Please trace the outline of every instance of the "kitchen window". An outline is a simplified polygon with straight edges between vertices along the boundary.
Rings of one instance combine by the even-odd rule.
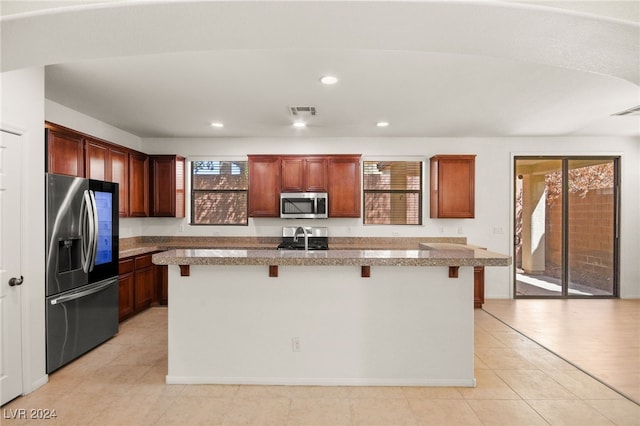
[[[191,161],[191,225],[248,225],[248,161]]]
[[[422,220],[422,161],[363,161],[364,201],[364,224],[411,225],[421,225]]]

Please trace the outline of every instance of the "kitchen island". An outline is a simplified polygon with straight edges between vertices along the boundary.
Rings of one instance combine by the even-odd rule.
[[[193,249],[171,250],[153,255],[153,263],[169,265],[168,383],[184,384],[209,383],[332,385],[474,386],[473,349],[473,266],[508,266],[510,257],[460,244],[427,244],[416,250],[344,250],[308,251]]]

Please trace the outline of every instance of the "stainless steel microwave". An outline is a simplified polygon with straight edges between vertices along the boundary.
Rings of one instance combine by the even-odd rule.
[[[328,194],[324,192],[319,193],[302,192],[298,193],[280,193],[280,218],[292,218],[321,219],[328,218]]]

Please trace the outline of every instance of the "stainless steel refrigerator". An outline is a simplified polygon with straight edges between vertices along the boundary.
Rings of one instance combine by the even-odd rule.
[[[117,334],[118,330],[118,246],[119,242],[118,193],[118,184],[114,183],[54,174],[46,174],[46,230],[47,236],[46,259],[46,333],[47,373],[52,372]]]

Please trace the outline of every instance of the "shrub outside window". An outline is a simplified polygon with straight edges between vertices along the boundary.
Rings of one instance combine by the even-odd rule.
[[[248,161],[191,161],[191,224],[196,225],[248,225]]]
[[[422,221],[422,161],[363,161],[364,213],[364,224],[411,225],[421,225]]]

